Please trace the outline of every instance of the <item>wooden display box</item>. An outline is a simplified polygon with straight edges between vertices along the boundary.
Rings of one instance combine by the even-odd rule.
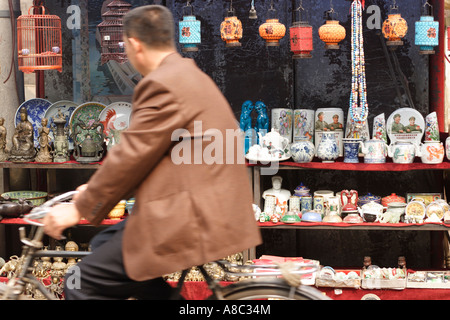
[[[423,281],[416,281],[412,280],[414,275],[413,273],[409,274],[407,284],[407,288],[413,288],[436,289],[450,289],[450,279],[448,278],[449,274],[445,275],[446,271],[421,271],[415,273],[424,273],[425,275]],[[433,282],[430,278],[437,280]]]
[[[362,283],[361,287],[364,289],[370,289],[368,290],[379,289],[385,289],[402,290],[406,288],[408,274],[406,273],[404,278],[389,279],[379,278],[364,278],[364,270],[362,270],[361,273]]]

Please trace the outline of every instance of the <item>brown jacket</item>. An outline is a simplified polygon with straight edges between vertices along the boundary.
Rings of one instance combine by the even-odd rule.
[[[77,207],[84,216],[94,224],[99,224],[119,201],[133,194],[137,200],[126,224],[123,241],[124,264],[128,275],[135,280],[145,280],[222,258],[260,244],[261,238],[252,210],[251,189],[247,172],[241,158],[237,158],[237,148],[242,148],[241,141],[227,139],[226,131],[236,133],[237,122],[227,101],[212,80],[198,68],[193,60],[183,58],[176,52],[164,59],[159,67],[140,81],[135,89],[130,126],[121,136],[120,144],[111,149],[103,163],[88,182],[88,187],[76,203]]]

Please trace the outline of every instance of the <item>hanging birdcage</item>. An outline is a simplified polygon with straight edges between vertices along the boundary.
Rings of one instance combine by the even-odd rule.
[[[25,73],[30,73],[39,70],[57,70],[62,73],[62,49],[61,20],[58,16],[46,14],[45,6],[33,6],[29,8],[28,15],[22,15],[17,18],[18,63],[19,70]],[[40,9],[41,14],[31,14],[31,10]]]
[[[107,6],[109,10],[102,15],[103,21],[98,26],[99,31],[101,38],[101,65],[109,61],[112,60],[122,63],[128,61],[125,51],[123,39],[123,16],[131,9],[132,5],[122,0],[114,0]]]

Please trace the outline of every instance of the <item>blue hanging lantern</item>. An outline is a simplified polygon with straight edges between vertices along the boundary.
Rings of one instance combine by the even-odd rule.
[[[190,5],[190,1],[187,1],[187,5],[183,9],[183,20],[179,22],[179,42],[183,45],[182,52],[193,52],[198,51],[197,44],[201,44],[201,22],[197,20],[193,13],[192,6]],[[185,10],[190,8],[190,14],[185,15]]]
[[[435,21],[433,15],[432,11],[432,7],[427,0],[424,6],[424,14],[420,17],[420,21],[415,22],[415,45],[420,46],[419,54],[434,54],[435,52],[434,47],[439,45],[439,22]],[[428,11],[426,6],[429,6]]]

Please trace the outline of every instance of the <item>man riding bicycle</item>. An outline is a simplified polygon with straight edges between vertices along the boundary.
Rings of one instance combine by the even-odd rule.
[[[66,299],[124,299],[134,296],[144,299],[164,299],[169,297],[171,288],[160,276],[221,258],[260,244],[261,238],[252,210],[251,190],[245,166],[239,156],[243,149],[240,138],[234,134],[232,144],[224,138],[229,138],[228,129],[237,132],[237,122],[228,103],[213,81],[197,67],[193,60],[181,57],[176,51],[174,36],[174,21],[171,13],[165,6],[151,5],[134,8],[124,18],[124,41],[128,59],[143,77],[134,91],[131,121],[129,127],[121,136],[121,142],[111,149],[100,167],[74,198],[74,205],[62,204],[53,207],[44,219],[45,233],[58,240],[66,228],[76,225],[83,216],[97,226],[118,202],[133,195],[136,201],[132,214],[122,222],[98,234],[92,241],[93,253],[79,262],[81,287],[73,289],[65,288]],[[214,161],[204,158],[214,145]]]

